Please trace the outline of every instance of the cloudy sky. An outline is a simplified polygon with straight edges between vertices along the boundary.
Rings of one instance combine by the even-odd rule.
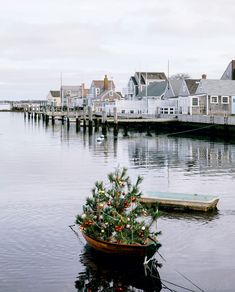
[[[84,82],[88,88],[92,79],[103,79],[104,73],[113,78],[118,89],[122,90],[126,85],[130,76],[136,71],[167,71],[169,59],[170,65],[170,75],[181,72],[187,73],[194,78],[200,77],[202,73],[206,73],[209,78],[220,78],[230,61],[235,58],[235,39],[234,35],[235,21],[235,6],[233,0],[216,0],[212,1],[198,0],[72,0],[0,0],[0,100],[5,98],[12,99],[44,99],[50,89],[59,89],[61,71],[63,84],[79,84]]]

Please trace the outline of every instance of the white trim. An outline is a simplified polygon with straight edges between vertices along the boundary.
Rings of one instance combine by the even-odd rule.
[[[221,96],[221,104],[229,104],[229,96]],[[225,102],[224,103],[223,98],[227,98],[227,102]]]
[[[214,95],[213,95],[211,96],[210,97],[210,103],[214,104],[218,104],[218,96]],[[216,98],[216,102],[212,100],[212,98]]]

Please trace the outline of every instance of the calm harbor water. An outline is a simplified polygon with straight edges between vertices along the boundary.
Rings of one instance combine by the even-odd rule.
[[[82,132],[76,133],[73,124],[68,132],[66,127],[58,123],[54,127],[50,125],[46,128],[41,121],[25,120],[22,113],[0,113],[0,291],[8,292],[19,291],[25,292],[32,291],[98,291],[99,286],[107,287],[102,291],[111,291],[108,287],[118,284],[121,291],[154,291],[153,279],[161,278],[162,284],[176,291],[234,291],[235,283],[235,227],[235,144],[162,135],[149,137],[144,134],[133,133],[124,138],[120,131],[118,140],[114,140],[111,131],[102,143],[97,143],[96,139],[100,133],[96,133],[91,136]],[[84,249],[84,241],[76,237],[68,226],[74,222],[75,215],[81,211],[84,202],[96,180],[106,180],[106,175],[118,166],[127,166],[133,182],[138,174],[144,177],[141,189],[177,192],[211,194],[219,196],[218,212],[206,215],[202,214],[163,213],[157,224],[158,229],[162,231],[160,238],[162,245],[160,252],[164,259],[156,255],[157,261],[163,265],[157,268],[158,273],[149,278],[141,271],[126,267],[124,263],[115,264],[94,258]],[[91,284],[93,289],[85,290],[83,286]]]

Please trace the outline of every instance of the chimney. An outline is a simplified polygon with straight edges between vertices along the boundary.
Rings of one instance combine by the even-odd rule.
[[[108,89],[109,85],[108,87],[109,83],[107,75],[105,75],[104,80],[104,90],[108,90]]]
[[[202,79],[207,79],[207,75],[206,74],[202,74]]]

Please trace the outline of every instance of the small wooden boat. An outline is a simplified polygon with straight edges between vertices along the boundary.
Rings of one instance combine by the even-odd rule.
[[[153,192],[146,192],[142,197],[142,201],[143,203],[152,204],[158,204],[159,209],[191,210],[196,211],[204,211],[204,212],[216,209],[219,198],[216,196],[196,194],[175,193],[161,192],[155,192],[151,191]]]
[[[109,242],[98,239],[95,239],[87,235],[82,232],[82,234],[88,245],[97,251],[111,255],[121,256],[145,258],[145,257],[149,258],[153,256],[159,248],[161,244],[150,239],[148,244],[144,245],[138,244],[125,244]]]

